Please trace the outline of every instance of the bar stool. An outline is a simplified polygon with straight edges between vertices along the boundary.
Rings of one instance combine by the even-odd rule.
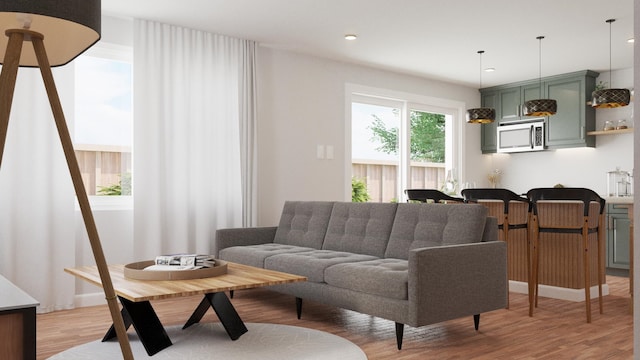
[[[496,188],[471,188],[462,190],[462,195],[466,203],[470,202],[484,204],[489,210],[489,215],[498,218],[498,227],[503,235],[503,241],[507,242],[508,247],[510,242],[509,234],[510,230],[521,229],[525,229],[526,243],[526,277],[528,286],[529,304],[529,315],[532,316],[533,308],[533,283],[531,280],[531,260],[530,241],[528,227],[528,223],[531,207],[528,199],[518,195],[508,189]],[[520,213],[516,207],[511,203],[521,204],[527,208],[522,217],[518,216]],[[509,308],[509,300],[506,307]],[[512,266],[515,266],[512,259]],[[513,246],[513,240],[510,245]]]
[[[465,199],[450,196],[438,190],[432,189],[407,189],[403,192],[408,196],[408,201],[412,200],[417,201],[423,202],[427,202],[431,201],[435,203],[445,203],[450,202],[459,203],[463,203]]]
[[[531,190],[526,194],[532,205],[531,225],[533,236],[534,251],[533,258],[533,272],[532,277],[535,283],[535,304],[537,308],[538,298],[538,284],[540,244],[540,233],[578,234],[581,241],[582,263],[577,259],[578,269],[582,265],[582,275],[584,282],[585,300],[587,323],[591,323],[591,301],[590,290],[591,286],[590,269],[590,235],[595,234],[597,249],[598,290],[599,308],[600,313],[603,313],[602,285],[603,273],[603,256],[601,249],[603,245],[604,227],[604,216],[605,200],[592,190],[584,188],[536,188]],[[563,205],[564,210],[558,210],[559,205]],[[553,204],[545,203],[546,200],[553,201]],[[575,213],[571,213],[571,209],[575,209]]]

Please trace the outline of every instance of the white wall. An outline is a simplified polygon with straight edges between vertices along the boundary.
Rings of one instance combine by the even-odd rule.
[[[640,251],[635,250],[633,254],[633,259],[632,270],[634,274],[632,287],[633,297],[634,345],[634,359],[640,359],[640,328],[640,296],[637,295],[640,288],[640,257]],[[634,47],[634,87],[640,88],[640,47],[635,42]],[[633,221],[635,225],[633,231],[633,245],[634,249],[640,249],[638,242],[640,238],[640,211],[636,210],[634,212]],[[634,39],[640,39],[640,6],[634,5]],[[638,179],[637,175],[640,170],[640,147],[634,147],[633,151],[634,157],[634,178]],[[634,142],[640,142],[640,127],[634,129]],[[640,195],[634,197],[634,209],[640,209]],[[634,193],[640,194],[640,181],[634,181]],[[633,101],[635,107],[640,107],[640,98],[634,96]],[[633,117],[635,122],[640,117],[639,113],[634,113]]]
[[[596,148],[574,148],[532,153],[484,155],[489,159],[489,168],[487,172],[497,168],[502,171],[500,185],[522,194],[532,187],[550,187],[559,183],[566,186],[590,188],[602,195],[606,195],[607,189],[607,172],[619,168],[626,171],[633,171],[633,133],[617,135],[601,135],[596,137]],[[602,130],[605,120],[626,119],[629,127],[633,126],[633,105],[615,109],[596,109],[596,130]],[[616,88],[633,88],[633,69],[626,69],[612,72],[612,82]],[[609,72],[601,73],[596,81],[609,82]],[[482,180],[487,182],[486,173]]]
[[[349,158],[345,148],[345,84],[349,83],[465,102],[469,107],[478,105],[479,93],[473,89],[385,71],[261,47],[259,52],[258,77],[258,132],[259,146],[258,167],[259,225],[276,225],[284,200],[344,200],[345,186],[348,182]],[[482,155],[480,151],[480,125],[463,124],[465,135],[463,181],[475,181],[478,187],[490,185],[486,177],[494,168],[502,171],[500,185],[522,194],[531,188],[551,186],[560,183],[566,186],[588,187],[603,195],[607,189],[607,172],[619,167],[628,171],[633,170],[633,134],[597,136],[595,148],[577,148],[531,153]],[[625,118],[632,127],[632,106],[616,109],[596,109],[596,129],[602,129],[605,120]],[[612,82],[615,87],[633,87],[633,68],[612,72]],[[335,149],[335,160],[320,160],[316,158],[316,145],[332,145]],[[609,82],[609,73],[601,73],[597,81]]]
[[[260,225],[276,225],[285,200],[345,200],[345,194],[351,175],[346,173],[350,163],[350,156],[345,148],[345,105],[345,84],[352,84],[462,102],[470,106],[479,106],[480,95],[476,89],[395,73],[298,54],[260,46],[258,56],[258,221]],[[462,123],[468,144],[464,159],[473,171],[483,162],[479,149],[480,128]],[[335,155],[333,160],[319,160],[316,156],[316,145],[330,145],[334,147]]]

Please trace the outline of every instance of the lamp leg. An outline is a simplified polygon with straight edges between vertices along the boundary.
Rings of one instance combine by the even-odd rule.
[[[1,164],[7,132],[11,108],[19,64],[20,56],[24,39],[24,35],[20,33],[12,33],[9,38],[0,76],[0,164]]]
[[[41,72],[58,131],[83,218],[104,291],[124,359],[134,359],[130,346],[112,282],[95,223],[83,182],[71,139],[55,84],[46,52],[41,38],[33,37],[31,39]]]

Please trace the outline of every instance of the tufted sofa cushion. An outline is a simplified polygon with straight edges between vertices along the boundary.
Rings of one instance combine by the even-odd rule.
[[[397,207],[396,203],[359,203],[339,202],[334,205],[322,249],[370,255],[383,258],[388,241]]]
[[[307,277],[307,281],[321,283],[325,281],[324,276],[325,269],[333,265],[342,263],[372,260],[377,259],[372,256],[326,250],[312,250],[314,251],[303,252],[292,254],[283,254],[271,256],[265,259],[265,268],[273,270],[291,273]]]
[[[242,246],[235,246],[227,248],[221,250],[219,257],[224,260],[248,265],[263,268],[264,266],[264,260],[268,257],[279,254],[290,253],[296,253],[308,251],[312,251],[315,249],[289,245],[270,243],[265,244]]]
[[[405,203],[407,204],[398,204],[396,215],[385,256],[387,258],[408,259],[409,250],[420,248],[479,242],[482,240],[488,210],[485,206],[477,204],[440,204],[429,206],[422,206],[423,204]]]
[[[378,295],[389,298],[404,300],[408,300],[408,261],[404,260],[387,258],[353,263],[347,263],[339,264],[328,267],[325,271],[325,282],[329,285],[335,286],[340,288],[349,289],[364,293]]]
[[[317,249],[321,248],[326,231],[334,202],[309,202],[287,201],[284,205],[279,224],[274,239],[274,243],[307,247]]]

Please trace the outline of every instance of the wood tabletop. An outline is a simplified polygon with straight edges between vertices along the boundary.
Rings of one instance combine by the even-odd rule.
[[[185,280],[146,281],[129,279],[124,276],[124,265],[120,264],[114,265],[109,265],[109,271],[116,294],[131,301],[137,302],[195,295],[202,295],[210,293],[244,289],[295,282],[306,281],[306,277],[234,263],[228,262],[228,269],[227,274],[208,278]],[[97,266],[83,266],[74,268],[65,268],[64,271],[102,288]]]

